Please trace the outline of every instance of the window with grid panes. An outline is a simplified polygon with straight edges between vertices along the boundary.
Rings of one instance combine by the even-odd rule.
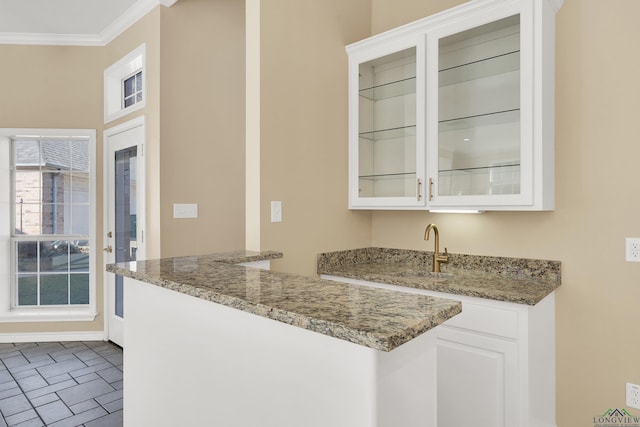
[[[12,139],[12,190],[15,202],[12,223],[12,257],[13,305],[17,307],[66,306],[88,305],[90,297],[90,272],[91,186],[90,142],[88,138],[25,138]]]
[[[123,108],[127,108],[133,105],[142,101],[143,94],[142,75],[142,71],[138,71],[138,72],[123,80]]]

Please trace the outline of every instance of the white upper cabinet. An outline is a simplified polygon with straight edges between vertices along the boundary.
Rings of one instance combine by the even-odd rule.
[[[350,69],[350,136],[350,209],[415,209],[554,210],[554,96],[555,14],[562,1],[540,0],[476,0],[348,46]]]
[[[424,124],[425,110],[425,39],[424,35],[411,35],[407,37],[394,37],[383,42],[377,41],[373,43],[363,42],[359,48],[350,54],[350,136],[350,208],[382,207],[387,208],[424,208],[425,202],[422,185],[425,178],[425,128]]]

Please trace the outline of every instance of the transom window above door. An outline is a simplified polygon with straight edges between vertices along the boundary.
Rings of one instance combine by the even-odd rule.
[[[145,44],[143,44],[113,64],[104,71],[104,122],[107,123],[136,111],[144,107],[146,102],[146,49]]]
[[[142,71],[138,71],[133,75],[123,80],[123,107],[127,108],[137,103],[141,102],[143,98],[142,79]]]

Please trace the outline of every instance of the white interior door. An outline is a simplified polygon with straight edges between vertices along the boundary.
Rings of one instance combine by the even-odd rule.
[[[144,231],[144,193],[144,119],[141,117],[105,131],[104,137],[105,149],[105,227],[106,233],[105,264],[135,261],[144,257],[145,250]],[[110,273],[105,273],[105,310],[107,314],[105,328],[108,339],[124,348],[124,323],[125,315],[123,277]]]

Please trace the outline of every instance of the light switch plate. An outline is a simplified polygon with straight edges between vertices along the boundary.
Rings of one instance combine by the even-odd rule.
[[[173,204],[173,218],[198,218],[198,204]]]
[[[281,201],[271,201],[271,222],[273,223],[278,222],[282,222],[282,205]]]

